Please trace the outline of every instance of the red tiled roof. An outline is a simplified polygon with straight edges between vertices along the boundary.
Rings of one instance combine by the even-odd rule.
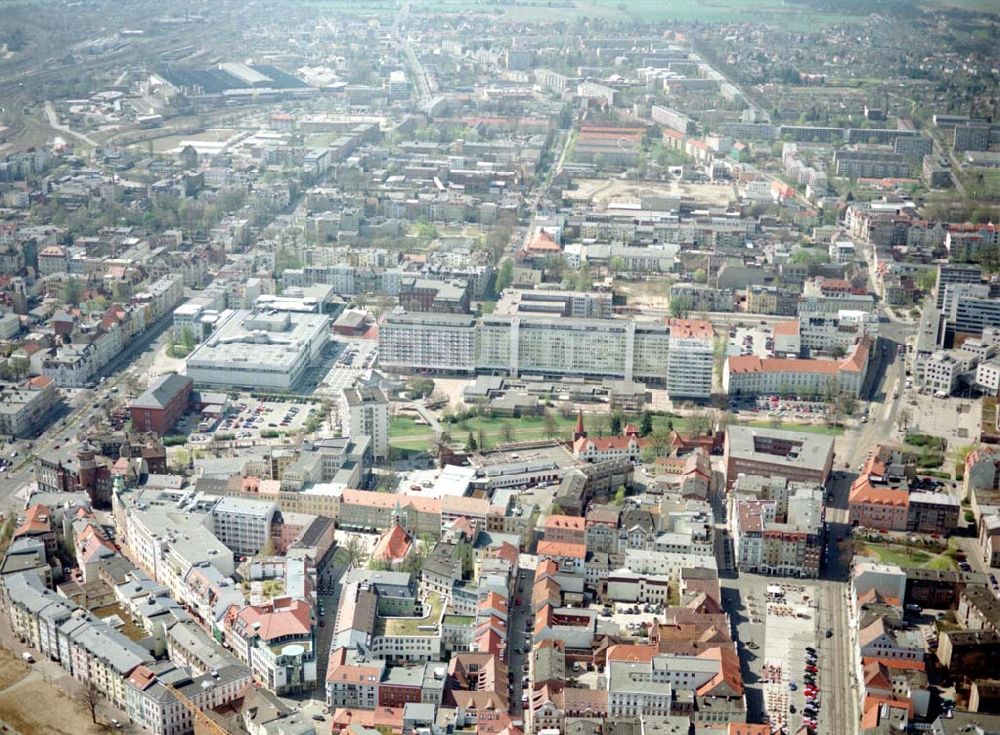
[[[585,521],[582,517],[553,514],[546,519],[545,526],[546,529],[553,528],[566,528],[583,531],[585,526]]]
[[[794,321],[785,321],[774,324],[773,329],[774,336],[797,336],[800,331],[800,323],[795,319]]]
[[[379,539],[373,551],[373,558],[380,560],[403,560],[409,552],[412,545],[409,535],[399,524],[393,524],[393,526],[385,531]]]
[[[24,520],[12,535],[16,538],[27,535],[34,535],[48,533],[52,531],[51,518],[51,512],[47,505],[37,504],[28,508],[25,512]]]
[[[543,540],[537,543],[537,553],[539,557],[570,558],[584,559],[586,555],[586,545],[581,543],[562,542],[547,540]]]
[[[668,318],[667,323],[671,328],[671,336],[676,336],[686,338],[693,338],[712,339],[714,336],[714,330],[711,323],[705,320],[694,319]]]
[[[288,599],[281,601],[276,600],[267,605],[259,606],[248,606],[241,609],[236,615],[237,624],[241,625],[243,633],[248,637],[255,632],[264,641],[291,636],[308,636],[311,632],[311,608],[305,601]],[[254,623],[260,623],[259,629],[254,629]]]
[[[654,657],[659,653],[657,646],[645,644],[619,644],[610,647],[607,652],[607,662],[646,663],[650,663]]]
[[[525,250],[529,252],[548,252],[557,253],[561,252],[561,248],[546,231],[541,231],[526,245]]]
[[[909,504],[909,494],[907,490],[898,488],[878,486],[872,485],[868,477],[863,475],[856,480],[852,486],[849,495],[849,503],[895,506],[907,508]]]

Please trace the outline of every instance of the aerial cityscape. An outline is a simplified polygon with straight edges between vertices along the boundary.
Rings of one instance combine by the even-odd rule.
[[[186,0],[5,0],[0,3],[0,734],[49,735],[1000,735],[1000,3],[996,0]]]

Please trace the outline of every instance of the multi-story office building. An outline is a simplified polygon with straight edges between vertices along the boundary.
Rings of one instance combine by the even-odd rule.
[[[980,335],[986,327],[1000,327],[1000,282],[994,283],[959,283],[946,286],[941,318],[944,323],[945,331],[956,334]]]
[[[968,121],[954,126],[953,150],[957,152],[964,151],[985,151],[989,149],[991,127],[989,123]]]
[[[617,90],[609,86],[589,81],[585,81],[580,84],[578,88],[578,95],[584,98],[596,100],[607,106],[613,106],[617,97]]]
[[[856,311],[843,309],[835,314],[824,312],[814,312],[799,319],[799,329],[800,347],[807,350],[834,350],[838,348],[847,351],[864,336],[875,337],[878,332],[878,315],[862,311]],[[781,353],[777,346],[777,334],[775,353]]]
[[[922,175],[923,180],[930,188],[949,188],[953,185],[950,163],[946,157],[930,154],[923,156]]]
[[[0,383],[0,435],[27,437],[42,427],[45,419],[52,411],[60,400],[60,394],[53,379],[45,376],[37,376],[20,384]]]
[[[727,487],[731,488],[740,474],[770,477],[783,477],[793,481],[807,482],[824,486],[832,468],[835,442],[833,437],[821,435],[750,427],[731,426],[727,428],[724,453]]]
[[[255,555],[266,545],[271,533],[271,528],[277,508],[274,502],[233,497],[224,497],[214,507],[212,511],[213,534],[235,553],[245,555]]]
[[[977,355],[964,350],[940,350],[933,353],[929,358],[924,361],[921,379],[918,384],[923,388],[939,394],[950,395],[958,386],[960,378],[964,375],[968,375],[974,371],[978,363]]]
[[[684,397],[705,398],[711,396],[714,360],[714,333],[711,323],[703,320],[671,319],[669,323],[670,335],[667,368],[667,391],[671,399]]]
[[[608,292],[592,292],[545,289],[524,290],[520,289],[507,289],[501,294],[493,313],[500,314],[543,315],[582,318],[609,318],[613,315],[612,306],[612,294]]]
[[[982,270],[979,265],[962,263],[940,263],[938,267],[937,277],[935,286],[936,306],[938,310],[943,309],[947,286],[954,284],[977,284],[982,282]]]
[[[389,455],[389,438],[388,434],[389,414],[389,402],[381,389],[369,387],[345,389],[341,395],[339,414],[343,431],[349,436],[365,435],[371,437],[371,456],[377,461],[386,460]]]
[[[513,317],[501,315],[488,315],[481,320],[477,368],[482,371],[504,371],[515,377],[524,374],[605,378],[609,377],[661,383],[666,381],[669,344],[669,329],[663,324],[618,320]]]
[[[562,94],[568,90],[571,79],[564,75],[548,69],[536,69],[534,72],[536,82],[544,89]]]
[[[975,383],[977,387],[985,393],[992,396],[1000,395],[1000,359],[996,358],[981,362],[977,367]]]
[[[675,376],[673,385],[690,397],[707,397],[710,393],[710,334],[696,322],[679,322],[675,328],[663,323],[616,319],[589,319],[569,317],[495,313],[480,318],[427,314],[395,314],[390,316],[380,329],[380,361],[384,367],[402,372],[427,371],[466,374],[478,373],[559,377],[567,376],[605,380],[611,378],[665,385],[670,383],[671,365],[678,371],[695,371],[689,374]],[[674,329],[692,352],[670,361],[671,336]],[[707,387],[705,394],[694,393]]]
[[[475,371],[476,353],[476,320],[473,316],[423,313],[409,314],[391,314],[379,330],[379,360],[382,367],[401,372],[422,371],[471,374]]]

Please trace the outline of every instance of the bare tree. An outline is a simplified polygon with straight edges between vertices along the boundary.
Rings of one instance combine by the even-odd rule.
[[[100,700],[100,693],[95,682],[91,680],[87,680],[84,684],[77,696],[78,701],[84,706],[91,715],[93,724],[97,724],[97,710]]]
[[[906,433],[911,425],[912,418],[912,414],[909,408],[902,407],[896,417],[896,422],[901,432]]]
[[[689,431],[693,436],[699,436],[707,434],[712,429],[713,423],[712,418],[706,413],[699,412],[691,414],[687,420]]]
[[[552,413],[546,410],[543,415],[543,419],[546,435],[547,437],[552,438],[558,433],[558,425],[556,420]]]
[[[431,444],[431,454],[436,458],[440,458],[442,452],[452,443],[452,437],[449,431],[443,430],[435,434]]]
[[[509,443],[514,441],[514,432],[513,427],[510,422],[503,422],[501,425],[501,437],[503,441]]]
[[[347,543],[343,546],[348,562],[348,568],[352,568],[363,564],[368,555],[363,542],[357,535],[351,535]]]

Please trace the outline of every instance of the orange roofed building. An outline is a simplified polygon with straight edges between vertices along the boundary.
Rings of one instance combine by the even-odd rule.
[[[313,688],[317,680],[316,645],[311,606],[305,601],[286,597],[276,598],[263,605],[249,605],[242,608],[231,607],[224,617],[223,632],[227,644],[240,660],[251,668],[254,678],[279,695],[298,693]]]
[[[401,565],[410,557],[414,550],[414,544],[408,532],[397,522],[384,532],[378,540],[372,553],[372,559],[387,562],[394,567]]]
[[[857,342],[848,356],[841,360],[832,360],[789,358],[763,358],[753,355],[730,356],[726,359],[723,375],[723,387],[725,392],[732,396],[751,396],[775,394],[812,396],[827,393],[847,393],[855,397],[859,395],[867,374],[872,344],[870,338],[866,336]]]

